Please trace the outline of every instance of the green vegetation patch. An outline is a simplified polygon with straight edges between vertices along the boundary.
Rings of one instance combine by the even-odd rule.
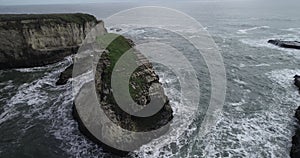
[[[105,68],[104,73],[105,74],[102,79],[104,83],[110,87],[111,83],[111,76],[116,64],[121,57],[125,52],[129,53],[128,58],[127,56],[126,60],[120,61],[121,63],[120,64],[124,65],[124,70],[128,66],[132,66],[132,63],[136,63],[138,59],[136,55],[130,50],[132,47],[129,41],[125,37],[115,34],[109,33],[100,37],[97,37],[97,41],[100,45],[105,47],[109,51],[108,56],[108,60],[110,61],[110,65],[109,66]],[[131,76],[130,80],[129,89],[130,94],[133,99],[133,100],[137,101],[140,96],[141,96],[145,86],[147,85],[146,79],[140,76],[136,77]],[[135,72],[133,73],[142,71],[145,67],[141,66],[134,71]],[[113,96],[109,96],[108,100],[115,102],[113,98]],[[119,84],[123,84],[125,82],[122,82],[122,77]],[[120,85],[119,87],[125,87],[121,85]],[[119,89],[122,90],[124,89]]]
[[[0,14],[0,21],[12,21],[31,20],[45,20],[49,19],[57,21],[64,22],[73,23],[82,24],[86,22],[91,22],[89,21],[97,22],[97,19],[92,15],[81,13],[72,13],[68,14]]]

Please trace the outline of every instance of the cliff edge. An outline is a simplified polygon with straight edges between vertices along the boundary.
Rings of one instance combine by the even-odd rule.
[[[97,24],[103,22],[97,20],[94,16],[86,14],[77,13],[73,14],[0,14],[0,69],[19,68],[41,66],[48,64],[54,63],[69,55],[76,53],[87,34]]]

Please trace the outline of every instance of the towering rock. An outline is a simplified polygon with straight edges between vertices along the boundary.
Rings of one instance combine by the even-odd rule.
[[[87,83],[81,87],[75,98],[76,105],[72,114],[79,123],[79,127],[83,134],[93,141],[100,144],[109,151],[118,154],[126,152],[102,144],[100,139],[91,133],[98,134],[105,136],[106,143],[114,144],[114,142],[123,142],[119,145],[130,144],[136,149],[142,145],[166,133],[169,128],[170,122],[173,118],[173,112],[168,98],[165,94],[159,79],[154,70],[152,65],[145,56],[133,48],[134,44],[131,40],[126,39],[125,37],[113,34],[107,34],[97,38],[106,42],[106,38],[115,37],[113,41],[103,50],[92,50],[97,46],[87,47],[82,52],[101,52],[101,56],[96,66],[95,80]],[[148,108],[160,107],[156,113],[147,117],[143,117],[135,116],[124,111],[117,102],[115,96],[116,93],[112,86],[112,78],[111,78],[113,71],[117,72],[120,76],[120,80],[116,84],[119,91],[129,88],[130,96],[127,96],[122,93],[122,97],[126,97],[123,101],[126,105],[126,107],[131,107],[131,102],[128,102],[127,98],[132,98],[138,106],[133,109],[139,112]],[[136,63],[139,65],[130,76],[129,84],[123,83],[124,79],[123,77],[129,73],[127,67],[132,64],[128,63]],[[106,121],[106,117],[115,125],[125,130],[131,131],[136,133],[124,133],[109,125],[100,123],[102,119]],[[97,99],[97,101],[91,101],[89,90],[95,88]],[[121,67],[116,66],[119,61],[124,56],[126,52],[129,53],[128,58],[122,62],[124,65]],[[89,106],[95,102],[101,103],[100,104],[99,108],[103,109],[103,113],[97,110],[98,107]],[[60,80],[64,80],[70,68],[68,68],[61,76]],[[135,134],[139,132],[151,132],[145,135]],[[73,65],[75,69],[82,68],[82,66],[76,67],[76,63]],[[104,128],[108,130],[108,133],[104,132]],[[93,84],[96,86],[89,86]]]

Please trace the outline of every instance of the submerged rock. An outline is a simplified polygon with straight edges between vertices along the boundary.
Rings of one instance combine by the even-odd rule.
[[[97,20],[94,16],[86,14],[76,13],[78,14],[0,14],[0,69],[19,68],[41,66],[57,62],[70,55],[76,53],[79,47],[85,38],[87,33],[97,24],[102,22]]]
[[[115,27],[109,29],[112,31],[114,31],[119,32],[123,30],[120,28],[113,28]]]
[[[60,74],[59,79],[56,83],[56,85],[65,85],[67,82],[72,76],[73,68],[73,64],[71,65],[64,70],[66,71],[64,71]]]
[[[291,41],[275,40],[270,40],[267,42],[277,46],[284,48],[300,49],[300,42],[296,41]]]

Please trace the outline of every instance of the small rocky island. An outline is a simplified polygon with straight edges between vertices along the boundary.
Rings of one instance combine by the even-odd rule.
[[[105,35],[110,35],[106,30],[102,21],[98,21],[95,17],[91,15],[77,13],[79,14],[60,14],[24,15],[0,15],[0,69],[21,68],[41,66],[57,62],[68,56],[77,53],[78,49],[91,29],[96,25],[100,26],[100,34]],[[148,104],[151,98],[157,98],[163,102],[163,106],[159,112],[152,116],[143,118],[129,115],[120,108],[114,100],[110,85],[110,81],[111,71],[117,60],[121,57],[123,53],[135,46],[132,41],[122,36],[118,36],[106,49],[103,53],[97,65],[95,85],[98,97],[104,112],[110,120],[120,127],[124,129],[137,132],[144,131],[154,130],[166,125],[173,119],[173,112],[168,98],[165,94],[158,77],[154,71],[152,64],[140,53],[135,54],[135,61],[144,63],[131,75],[129,86],[131,96],[135,102],[142,106]],[[110,152],[115,152],[119,154],[124,152],[107,147],[92,135],[86,128],[78,114],[75,106],[73,106],[73,116],[78,121],[80,131],[91,140],[99,144]],[[57,86],[66,84],[72,76],[73,64],[60,74]],[[149,90],[151,86],[152,91]],[[158,138],[160,135],[156,135]]]
[[[284,48],[296,49],[300,49],[300,42],[296,41],[287,41],[281,40],[275,39],[277,40],[269,40],[268,43]]]

